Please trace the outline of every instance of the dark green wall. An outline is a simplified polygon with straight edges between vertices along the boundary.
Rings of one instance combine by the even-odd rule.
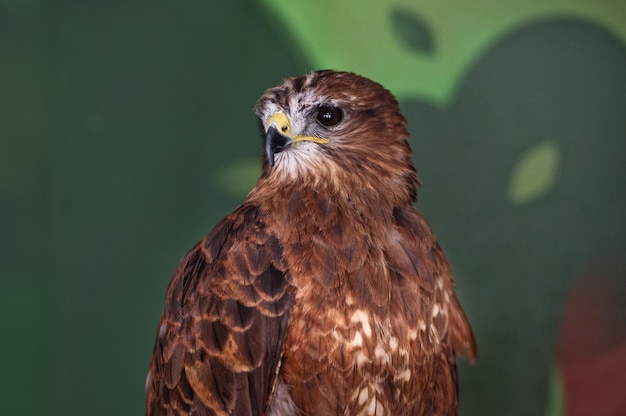
[[[480,363],[461,367],[462,410],[465,415],[565,414],[561,406],[574,395],[584,401],[585,385],[575,384],[581,361],[590,368],[609,355],[619,370],[603,378],[608,392],[626,390],[626,322],[626,220],[626,48],[623,35],[626,25],[610,26],[591,17],[539,13],[491,36],[455,73],[459,76],[431,90],[423,73],[394,77],[393,69],[382,64],[391,48],[373,48],[366,64],[355,58],[347,64],[334,60],[332,52],[346,42],[346,55],[359,45],[359,31],[348,28],[324,56],[293,28],[298,10],[277,9],[281,1],[187,1],[181,2],[0,0],[0,388],[0,413],[9,415],[142,414],[144,381],[167,281],[180,256],[244,198],[259,169],[261,144],[252,107],[264,89],[286,77],[328,65],[374,75],[397,91],[411,131],[416,164],[424,182],[418,206],[425,212],[453,263],[461,297],[478,337]],[[407,59],[434,59],[450,51],[445,40],[454,39],[453,31],[408,10],[391,8],[382,18],[392,26],[390,38],[406,48]],[[339,29],[312,16],[307,31],[321,33],[320,42]],[[505,17],[484,18],[491,27]],[[623,404],[609,394],[608,403]],[[572,340],[596,340],[589,345]]]

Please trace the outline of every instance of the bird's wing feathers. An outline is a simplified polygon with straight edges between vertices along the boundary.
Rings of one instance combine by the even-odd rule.
[[[423,363],[419,368],[418,381],[426,383],[424,390],[430,390],[428,403],[423,404],[434,414],[456,414],[458,390],[457,368],[456,357],[460,354],[466,355],[473,362],[476,357],[476,344],[468,321],[456,297],[450,268],[443,252],[436,241],[428,224],[422,215],[413,207],[396,209],[394,216],[399,236],[396,244],[387,249],[387,259],[396,282],[394,290],[398,291],[397,298],[402,298],[401,292],[419,294],[416,303],[404,304],[402,309],[403,315],[408,321],[416,323],[417,338],[421,341],[413,344],[412,360]]]
[[[472,362],[476,360],[477,350],[475,339],[467,318],[459,302],[454,290],[454,283],[451,269],[445,255],[436,240],[426,220],[420,212],[412,207],[395,209],[394,217],[400,238],[397,245],[388,250],[388,260],[392,268],[405,277],[414,276],[420,276],[416,279],[410,279],[402,284],[403,279],[399,279],[398,288],[403,291],[403,285],[416,284],[421,287],[414,289],[407,289],[421,294],[420,298],[421,302],[418,314],[432,323],[433,327],[440,336],[446,335],[446,340],[457,354],[465,355]]]
[[[161,319],[146,388],[147,415],[175,414],[214,415],[239,414],[262,415],[273,390],[287,328],[291,306],[293,302],[282,267],[282,250],[278,241],[268,230],[257,207],[244,205],[225,219],[182,259],[171,280],[166,295],[166,306]]]

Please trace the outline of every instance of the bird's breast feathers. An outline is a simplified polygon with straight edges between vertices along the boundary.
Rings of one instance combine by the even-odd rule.
[[[337,271],[334,280],[324,275],[325,263],[337,266],[340,262],[332,250],[326,251],[329,257],[312,269],[294,268],[301,274],[290,274],[290,282],[294,287],[295,304],[291,315],[281,368],[281,380],[291,388],[292,397],[306,414],[325,414],[339,408],[349,415],[393,415],[410,414],[417,404],[434,391],[454,391],[456,387],[455,368],[446,357],[453,350],[448,335],[451,300],[450,283],[444,269],[438,270],[438,259],[422,266],[423,276],[418,275],[415,268],[412,274],[402,275],[407,255],[417,257],[423,254],[419,252],[406,253],[410,246],[396,233],[390,232],[390,247],[373,249],[353,271]],[[424,252],[437,249],[434,245],[422,248]],[[360,236],[357,240],[366,241],[372,237]],[[302,252],[303,257],[311,257],[311,253]],[[431,237],[424,234],[423,239],[427,240]]]

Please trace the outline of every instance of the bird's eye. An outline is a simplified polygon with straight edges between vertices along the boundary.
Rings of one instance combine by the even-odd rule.
[[[317,120],[323,125],[328,127],[336,125],[342,120],[343,116],[341,109],[334,107],[327,106],[323,106],[318,109]]]

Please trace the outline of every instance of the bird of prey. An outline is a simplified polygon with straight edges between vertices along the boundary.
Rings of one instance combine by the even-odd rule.
[[[412,161],[405,120],[393,95],[378,83],[352,73],[325,70],[286,79],[282,85],[267,90],[254,107],[263,127],[265,146],[261,177],[241,205],[182,258],[169,283],[146,383],[146,415],[171,415],[457,415],[458,409],[457,355],[476,358],[476,348],[472,331],[456,296],[448,262],[423,215],[413,206],[420,183]]]

